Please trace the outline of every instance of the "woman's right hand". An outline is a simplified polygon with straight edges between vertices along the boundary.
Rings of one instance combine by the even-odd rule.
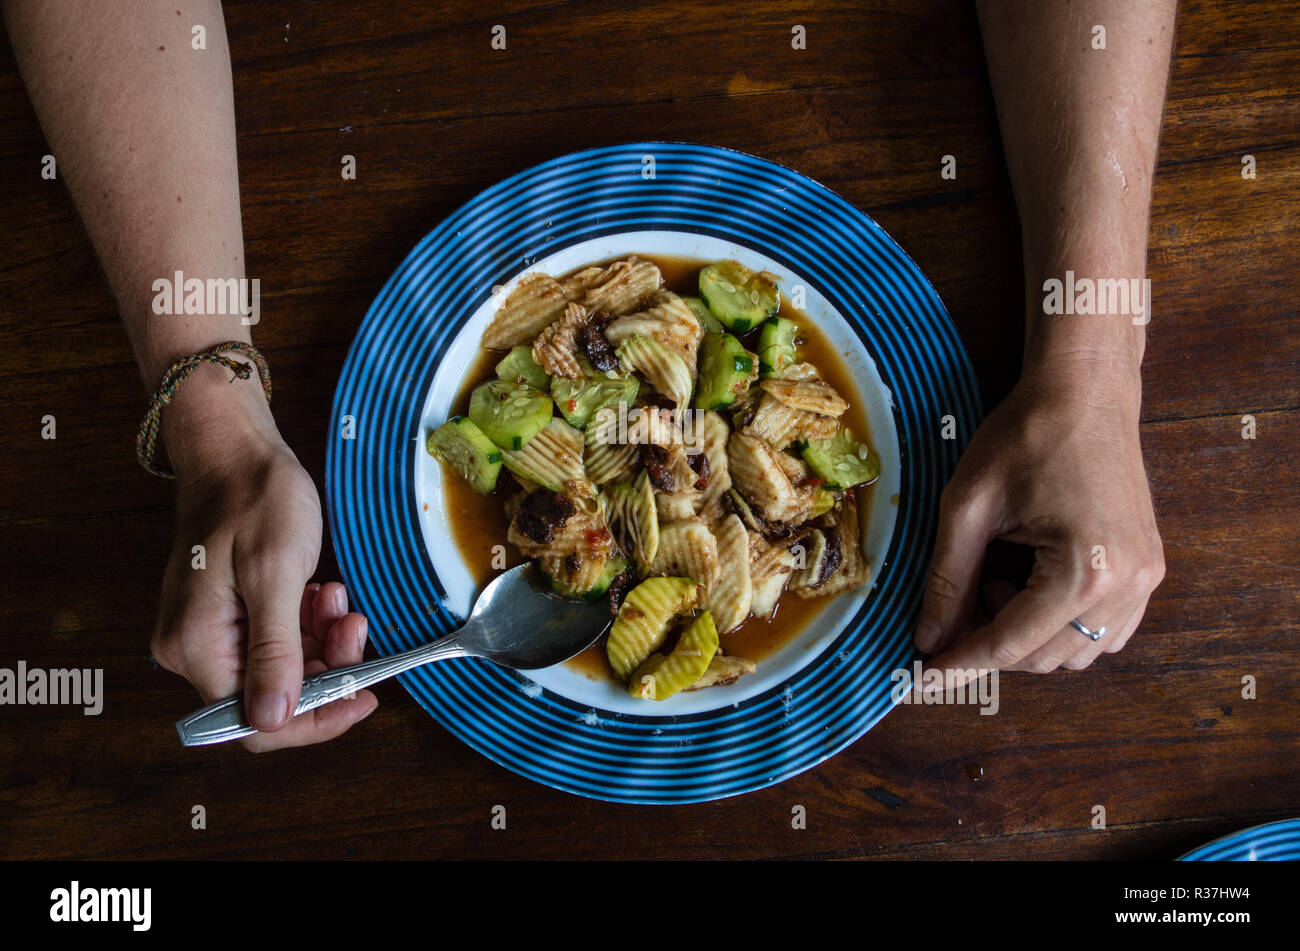
[[[163,414],[168,454],[177,475],[177,518],[173,546],[164,577],[160,608],[151,647],[158,664],[188,679],[206,704],[243,691],[246,717],[260,732],[240,741],[254,752],[333,739],[370,714],[378,701],[368,689],[293,718],[304,676],[361,662],[367,631],[367,619],[349,611],[342,583],[308,584],[318,561],[322,528],[319,499],[314,484],[276,430],[257,383],[226,383],[214,369],[192,375]]]

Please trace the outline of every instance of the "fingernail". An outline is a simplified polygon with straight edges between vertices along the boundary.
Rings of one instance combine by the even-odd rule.
[[[333,598],[334,613],[340,616],[346,613],[347,603],[345,590],[341,586],[334,589]]]
[[[918,622],[915,637],[916,646],[922,651],[928,653],[932,652],[939,642],[942,632],[939,624],[930,618],[923,618]]]
[[[287,696],[280,694],[261,694],[253,697],[249,713],[250,722],[272,728],[280,726],[287,718],[289,705]]]
[[[364,651],[368,630],[368,622],[363,617],[359,628],[358,645],[359,650]]]

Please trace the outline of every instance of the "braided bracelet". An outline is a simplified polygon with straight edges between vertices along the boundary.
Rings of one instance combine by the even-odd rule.
[[[176,390],[203,361],[225,366],[233,372],[232,383],[237,379],[249,379],[253,365],[220,355],[227,351],[239,352],[251,358],[256,364],[267,402],[271,400],[271,378],[267,362],[257,349],[250,344],[240,341],[229,341],[177,360],[166,371],[158,388],[151,397],[150,406],[137,434],[136,447],[138,461],[148,472],[164,478],[175,479],[175,473],[154,467],[153,462],[160,430],[162,408],[169,404]]]

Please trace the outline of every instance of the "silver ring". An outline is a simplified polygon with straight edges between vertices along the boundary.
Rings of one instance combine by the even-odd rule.
[[[1085,626],[1076,618],[1068,622],[1081,633],[1088,637],[1094,642],[1099,641],[1106,632],[1106,626],[1101,626],[1095,631],[1090,630]]]

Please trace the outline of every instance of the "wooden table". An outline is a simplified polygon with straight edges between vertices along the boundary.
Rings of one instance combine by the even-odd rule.
[[[197,704],[190,686],[153,666],[147,648],[172,520],[171,487],[141,472],[132,451],[145,397],[97,263],[63,186],[38,174],[46,147],[5,43],[0,46],[1,266],[5,281],[0,531],[4,586],[0,666],[103,666],[108,702],[98,718],[67,707],[0,707],[0,857],[666,857],[1169,858],[1230,830],[1300,813],[1300,664],[1296,650],[1300,344],[1296,330],[1296,235],[1300,222],[1300,25],[1288,0],[1257,3],[1184,2],[1156,181],[1150,259],[1155,308],[1147,352],[1143,439],[1169,570],[1130,646],[1081,673],[1004,676],[1000,715],[982,718],[974,707],[902,707],[839,756],[789,782],[736,799],[677,808],[623,807],[561,794],[508,773],[452,738],[393,681],[380,687],[381,709],[348,736],[324,746],[255,757],[236,747],[182,750],[171,723]],[[975,16],[969,3],[619,4],[365,4],[336,2],[229,4],[249,274],[262,277],[262,321],[255,334],[276,372],[276,418],[319,484],[329,406],[345,351],[371,299],[411,246],[452,209],[499,179],[562,152],[650,137],[739,147],[820,179],[880,221],[934,281],[972,356],[990,406],[1016,377],[1023,300],[1018,233]],[[791,25],[807,26],[807,50],[791,49]],[[341,179],[341,155],[357,156],[356,181]],[[508,830],[491,829],[493,805],[508,807]],[[57,440],[40,439],[43,415],[57,417]],[[507,26],[507,49],[490,49],[493,25]],[[207,830],[191,829],[193,805],[206,806]],[[807,830],[791,829],[793,805],[806,806]],[[328,546],[317,579],[338,577]],[[957,179],[940,177],[945,154],[957,157]],[[1090,828],[1095,804],[1106,806],[1106,829]],[[1255,677],[1258,699],[1242,699],[1242,677]],[[1256,419],[1257,439],[1241,438],[1245,414]],[[1257,177],[1242,178],[1245,154],[1256,157]]]

